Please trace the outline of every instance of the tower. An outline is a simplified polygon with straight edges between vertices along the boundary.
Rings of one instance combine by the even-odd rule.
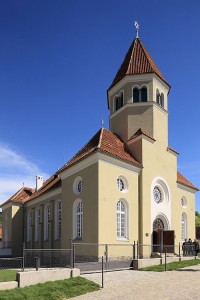
[[[111,85],[108,90],[108,107],[110,111],[110,130],[119,135],[126,144],[132,137],[139,132],[143,132],[155,139],[165,147],[168,147],[168,95],[170,88],[170,86],[144,46],[138,36],[138,31],[137,36],[133,41]]]

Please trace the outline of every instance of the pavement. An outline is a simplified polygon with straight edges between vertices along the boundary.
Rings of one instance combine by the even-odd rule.
[[[109,300],[113,299],[140,300],[162,299],[163,300],[188,300],[186,299],[195,300],[200,299],[200,265],[195,265],[197,266],[188,267],[174,271],[160,272],[150,272],[129,270],[110,272],[104,272],[104,287],[98,291],[75,297],[72,299],[83,300],[96,299],[100,300],[102,299]],[[85,278],[93,281],[101,285],[101,273],[95,273],[80,275]]]

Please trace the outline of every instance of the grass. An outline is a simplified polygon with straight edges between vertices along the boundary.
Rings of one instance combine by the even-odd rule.
[[[4,269],[0,270],[0,282],[15,281],[16,279],[16,273],[19,271],[13,270],[2,270]]]
[[[168,263],[166,266],[167,271],[171,271],[186,267],[200,264],[200,260],[196,259],[191,259],[193,260],[187,260],[176,262]],[[165,265],[163,264],[162,265],[158,265],[142,268],[138,270],[142,271],[151,271],[160,272],[165,271]]]
[[[11,290],[1,291],[0,294],[0,300],[22,300],[20,299],[29,300],[60,300],[65,298],[69,298],[81,295],[86,293],[95,291],[99,290],[99,285],[95,283],[81,277],[77,277],[64,280],[44,283],[31,286],[23,288],[19,288]]]

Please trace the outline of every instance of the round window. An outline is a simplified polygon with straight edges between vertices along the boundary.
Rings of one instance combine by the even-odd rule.
[[[155,186],[153,190],[153,196],[156,203],[159,203],[163,201],[163,197],[162,192],[160,188],[161,187]]]
[[[74,180],[73,186],[73,190],[75,194],[78,194],[82,191],[83,187],[83,180],[80,176],[78,177]]]

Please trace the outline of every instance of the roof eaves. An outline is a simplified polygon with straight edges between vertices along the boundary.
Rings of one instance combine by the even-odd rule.
[[[114,158],[116,158],[120,160],[133,165],[139,168],[143,168],[143,167],[139,162],[135,161],[131,161],[127,159],[121,157],[117,155],[111,153],[105,150],[101,149],[97,149],[99,153],[100,152],[106,154]]]
[[[193,185],[188,184],[184,183],[181,181],[177,180],[177,184],[178,183],[185,186],[195,190],[198,191],[199,191],[199,189]]]

